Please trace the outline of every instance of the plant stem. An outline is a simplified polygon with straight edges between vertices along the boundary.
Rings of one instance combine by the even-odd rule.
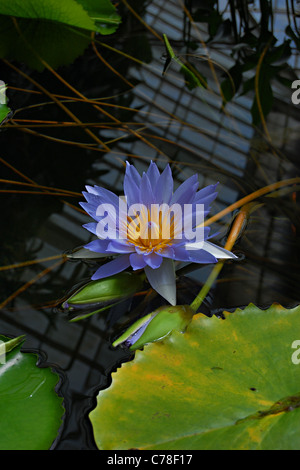
[[[245,227],[246,222],[248,219],[250,214],[258,205],[255,203],[249,203],[242,207],[235,219],[233,223],[226,243],[224,248],[230,252],[236,241]],[[190,306],[195,312],[198,310],[219,274],[223,267],[225,260],[221,260],[216,264],[208,277],[206,282]]]

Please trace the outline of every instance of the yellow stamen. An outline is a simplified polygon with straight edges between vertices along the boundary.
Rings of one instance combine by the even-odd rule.
[[[151,213],[149,208],[144,208],[138,213],[134,219],[128,215],[127,220],[127,238],[128,242],[146,252],[150,250],[159,251],[163,249],[165,246],[171,246],[176,234],[175,225],[175,219],[173,214],[171,218],[169,210],[163,214],[161,210],[156,210],[151,207]]]

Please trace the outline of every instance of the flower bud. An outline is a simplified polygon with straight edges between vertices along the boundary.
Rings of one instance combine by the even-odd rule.
[[[11,351],[17,346],[21,344],[25,339],[25,335],[22,335],[17,337],[11,338],[1,335],[0,336],[0,365],[1,363],[1,356],[6,354]]]
[[[133,273],[123,272],[100,280],[92,281],[79,289],[62,304],[63,309],[73,310],[77,308],[83,308],[96,305],[97,304],[104,304],[114,302],[121,299],[129,297],[142,288],[143,284],[143,276]]]
[[[94,252],[83,247],[78,247],[74,249],[66,252],[65,254],[68,259],[73,260],[77,260],[94,261],[98,259],[104,258],[108,258],[106,253],[103,254]]]
[[[148,343],[161,340],[171,333],[174,330],[182,332],[184,331],[190,322],[195,312],[187,305],[177,306],[164,306],[159,308],[153,312],[138,320],[126,330],[121,337],[114,341],[113,346],[117,346],[120,344],[124,344],[129,347],[130,350],[136,350]]]

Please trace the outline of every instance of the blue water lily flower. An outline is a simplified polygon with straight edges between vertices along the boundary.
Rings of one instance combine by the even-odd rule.
[[[134,270],[143,269],[151,286],[172,305],[176,305],[176,287],[174,261],[200,263],[198,264],[216,263],[218,259],[230,259],[237,258],[234,254],[208,241],[210,228],[204,227],[203,220],[208,213],[210,205],[217,195],[216,185],[210,185],[198,191],[198,175],[191,176],[174,191],[172,174],[169,164],[161,174],[155,163],[151,162],[147,171],[141,176],[133,165],[127,162],[124,183],[124,197],[120,198],[109,190],[96,186],[88,186],[83,194],[87,202],[80,203],[83,208],[95,221],[82,226],[99,237],[84,247],[93,252],[114,256],[114,259],[101,266],[92,277],[93,281],[116,274],[130,267]]]

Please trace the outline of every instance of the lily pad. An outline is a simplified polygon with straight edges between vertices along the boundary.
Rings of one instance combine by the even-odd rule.
[[[113,374],[111,387],[99,393],[96,408],[90,413],[95,439],[99,449],[162,449],[166,450],[221,449],[264,449],[269,450],[300,449],[300,366],[295,347],[300,339],[300,307],[288,310],[276,304],[264,311],[251,304],[243,310],[239,309],[232,313],[224,312],[225,320],[216,317],[208,318],[201,314],[196,315],[184,334],[175,331],[160,343],[152,343],[137,352],[133,361],[123,364],[120,370]]]
[[[83,53],[90,42],[92,32],[103,34],[111,34],[115,32],[120,22],[120,18],[110,0],[50,0],[12,0],[8,2],[4,0],[0,0],[0,28],[1,32],[0,51],[0,57],[17,60],[25,63],[31,67],[40,71],[44,69],[43,61],[54,68],[73,62],[76,57]]]
[[[20,350],[23,337],[12,339],[0,335],[1,346],[7,345],[6,349],[5,360],[3,360],[3,350],[1,355],[0,370],[0,414],[1,418],[0,437],[0,450],[48,450],[51,446],[57,435],[62,422],[64,411],[61,398],[55,393],[55,388],[59,381],[59,376],[48,367],[37,367],[38,355],[31,353],[24,353]]]

